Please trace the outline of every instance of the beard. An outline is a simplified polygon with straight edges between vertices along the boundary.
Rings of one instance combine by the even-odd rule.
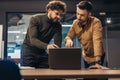
[[[82,27],[83,29],[88,21],[88,18],[85,19],[87,20],[84,20],[78,19],[79,23],[78,21],[78,25]]]
[[[88,21],[89,17],[88,15],[83,19],[79,19],[77,16],[77,18],[79,22],[79,23],[84,24]]]
[[[78,19],[79,23],[84,24],[87,20],[88,19],[84,20]]]
[[[53,20],[53,22],[57,22],[61,21],[57,18],[55,18],[51,20]]]
[[[52,15],[49,16],[51,21],[55,22],[59,22],[60,20],[60,19],[56,17],[52,18]]]

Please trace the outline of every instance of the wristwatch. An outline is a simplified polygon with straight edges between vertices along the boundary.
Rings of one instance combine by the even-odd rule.
[[[100,56],[96,56],[95,64],[101,64],[101,57]]]
[[[101,60],[99,60],[94,62],[97,64],[100,64],[101,66]]]
[[[100,64],[101,66],[101,61],[99,60],[100,61],[96,61],[88,64],[91,66],[96,64]]]

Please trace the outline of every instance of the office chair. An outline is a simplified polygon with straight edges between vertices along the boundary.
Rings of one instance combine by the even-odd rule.
[[[19,68],[15,63],[15,62],[8,60],[0,60],[0,80],[21,80],[21,75],[19,69]]]

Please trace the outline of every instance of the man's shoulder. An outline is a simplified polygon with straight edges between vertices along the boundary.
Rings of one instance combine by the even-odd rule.
[[[100,22],[100,19],[94,16],[92,16],[90,17],[93,22]]]
[[[47,15],[44,13],[40,13],[42,14],[35,14],[31,16],[30,20],[38,22],[36,21],[40,21],[43,20],[47,18]]]
[[[43,17],[47,14],[41,13],[38,14],[35,14],[30,17],[32,17],[36,18]]]
[[[79,22],[78,19],[76,19],[74,20],[73,21],[74,24]]]

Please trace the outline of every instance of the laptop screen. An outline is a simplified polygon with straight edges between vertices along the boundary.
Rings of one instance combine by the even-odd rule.
[[[56,48],[54,49],[49,49],[48,53],[49,53],[48,61],[49,63],[49,68],[54,69],[80,69],[81,67],[81,48]]]

